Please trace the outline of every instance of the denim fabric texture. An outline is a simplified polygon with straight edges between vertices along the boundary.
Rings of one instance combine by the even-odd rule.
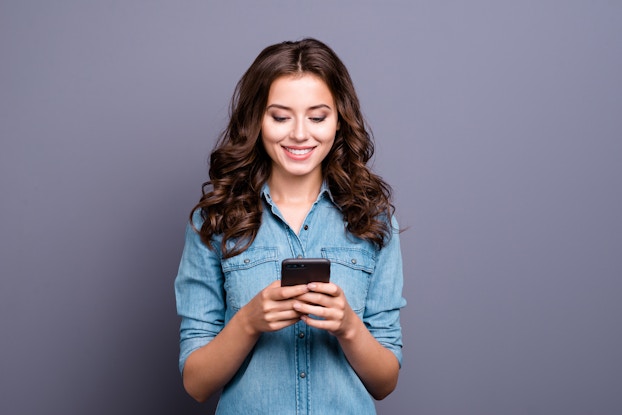
[[[181,317],[179,367],[182,372],[187,357],[215,337],[237,311],[274,280],[280,279],[280,266],[283,259],[295,257],[322,257],[331,260],[331,281],[342,288],[351,307],[363,321],[373,336],[385,347],[394,353],[401,366],[402,337],[398,311],[407,303],[402,296],[403,274],[398,232],[394,231],[388,243],[381,249],[348,233],[341,212],[333,202],[329,191],[325,185],[306,218],[298,235],[286,224],[270,196],[267,184],[262,191],[264,210],[258,235],[249,249],[235,257],[223,259],[220,250],[220,238],[214,237],[214,250],[210,250],[202,243],[198,234],[188,224],[185,244],[175,286],[178,313]],[[301,321],[280,331],[263,334],[232,380],[224,388],[217,409],[217,414],[375,414],[375,407],[372,398],[346,359],[336,338],[325,331],[312,328]],[[198,212],[192,220],[199,229],[202,219]],[[393,218],[393,227],[397,230],[397,222]]]

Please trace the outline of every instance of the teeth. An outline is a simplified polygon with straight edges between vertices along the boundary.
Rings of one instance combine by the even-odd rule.
[[[303,155],[308,153],[312,151],[312,148],[304,149],[298,149],[286,148],[287,151],[295,155]]]

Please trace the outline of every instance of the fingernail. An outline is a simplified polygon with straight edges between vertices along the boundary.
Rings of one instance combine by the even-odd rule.
[[[316,288],[317,286],[316,284],[312,283],[311,283],[307,285],[310,290],[312,290]]]

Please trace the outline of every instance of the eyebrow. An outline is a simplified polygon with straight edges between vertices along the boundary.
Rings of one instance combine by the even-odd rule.
[[[275,108],[286,110],[292,110],[291,108],[280,104],[272,104],[266,107],[266,109]],[[319,105],[312,106],[307,109],[308,110],[314,110],[324,108],[328,109],[332,111],[331,107],[325,104],[317,104]]]

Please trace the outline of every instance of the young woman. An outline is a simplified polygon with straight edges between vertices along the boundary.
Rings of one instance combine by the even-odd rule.
[[[175,283],[178,313],[182,317],[179,365],[187,392],[200,402],[223,388],[217,411],[223,414],[305,414],[312,413],[375,414],[373,399],[384,399],[396,386],[401,359],[402,339],[398,312],[406,304],[402,296],[402,265],[397,224],[393,216],[390,187],[365,165],[373,154],[373,144],[365,125],[351,78],[341,60],[328,46],[312,38],[296,42],[286,42],[266,47],[239,81],[232,100],[229,123],[211,155],[209,175],[202,198],[192,212],[178,275]],[[281,260],[295,258],[328,258],[331,262],[330,282],[280,287]]]

